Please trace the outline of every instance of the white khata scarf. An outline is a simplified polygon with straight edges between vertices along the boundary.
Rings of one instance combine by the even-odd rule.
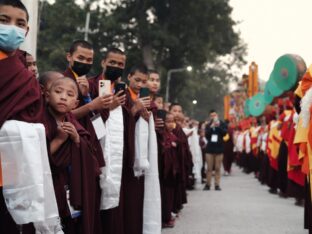
[[[42,124],[33,124],[20,121],[10,120],[5,122],[0,131],[0,146],[3,182],[3,194],[7,208],[16,224],[21,225],[33,222],[36,229],[36,234],[59,234],[63,233],[61,228],[52,179],[48,158],[47,150],[45,129]]]

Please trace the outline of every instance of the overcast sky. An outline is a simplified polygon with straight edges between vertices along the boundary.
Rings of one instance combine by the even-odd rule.
[[[233,19],[242,22],[236,27],[241,33],[243,39],[248,45],[248,54],[247,59],[248,63],[255,61],[259,67],[259,77],[264,80],[268,80],[276,59],[280,56],[286,53],[292,53],[300,55],[305,61],[308,67],[312,62],[312,0],[230,0],[230,4],[233,8]],[[247,65],[241,73],[248,73],[248,66]]]

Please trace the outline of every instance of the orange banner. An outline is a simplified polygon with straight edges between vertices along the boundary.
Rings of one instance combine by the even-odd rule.
[[[229,120],[230,108],[230,96],[228,95],[226,96],[224,96],[224,119],[227,120],[225,119]]]

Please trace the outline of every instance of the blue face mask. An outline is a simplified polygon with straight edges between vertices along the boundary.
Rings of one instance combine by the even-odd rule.
[[[7,52],[10,52],[15,50],[18,49],[21,43],[24,42],[25,38],[26,30],[18,27],[14,25],[8,25],[0,24],[0,49]]]

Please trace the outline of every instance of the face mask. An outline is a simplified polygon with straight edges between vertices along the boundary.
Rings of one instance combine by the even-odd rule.
[[[106,78],[111,81],[115,81],[116,80],[120,77],[121,77],[123,73],[123,69],[117,67],[107,66],[106,67],[105,73],[104,73]]]
[[[18,27],[14,25],[8,25],[0,24],[0,49],[2,49],[4,51],[10,52],[15,50],[19,48],[20,44],[24,42],[26,33],[26,30]]]
[[[93,64],[89,64],[78,62],[79,61],[74,61],[74,65],[73,63],[72,69],[78,76],[82,76],[88,74],[91,69],[92,65]]]

